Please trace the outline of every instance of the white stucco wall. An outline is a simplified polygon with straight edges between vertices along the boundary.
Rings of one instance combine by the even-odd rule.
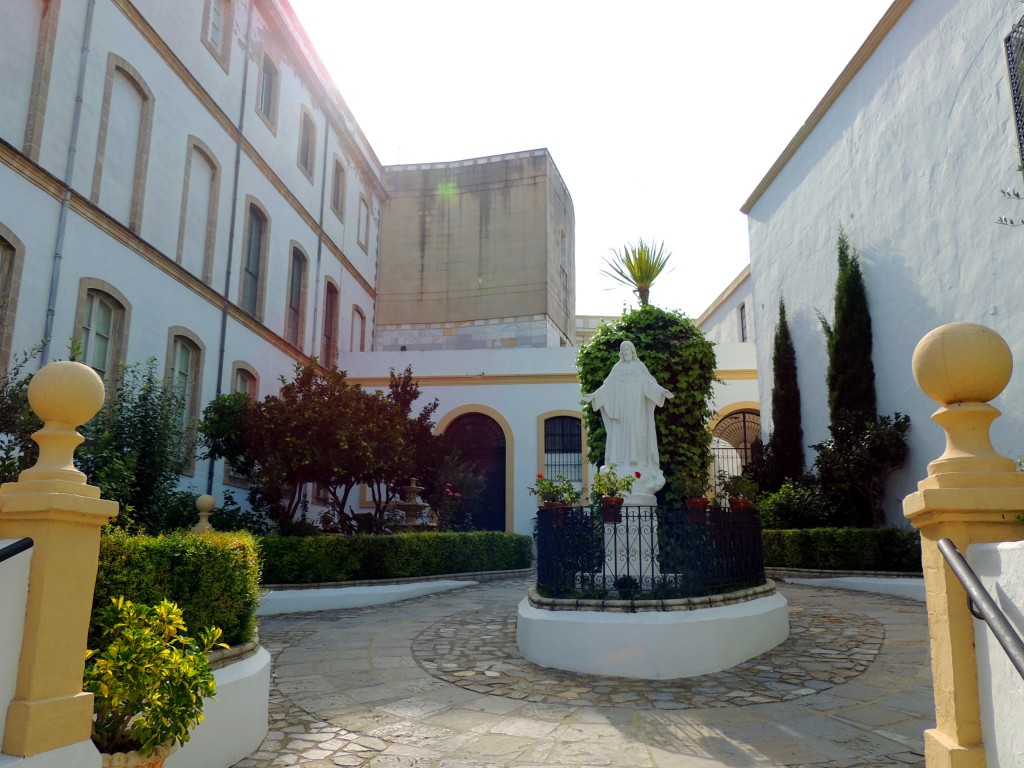
[[[214,673],[217,690],[216,696],[204,703],[204,720],[192,732],[189,742],[165,760],[166,768],[228,768],[258,749],[266,735],[268,727],[271,656],[266,649],[260,648],[254,655],[219,668]]]
[[[5,732],[7,707],[14,698],[23,636],[32,550],[28,549],[0,563],[0,737]],[[0,539],[0,549],[16,544],[17,539]]]
[[[756,329],[754,321],[755,305],[753,294],[753,284],[749,271],[746,267],[734,281],[712,303],[696,322],[704,332],[707,338],[716,343],[734,343],[747,342],[753,344],[756,340]],[[742,337],[741,305],[746,323],[746,339]]]
[[[1024,683],[984,621],[974,619],[974,627],[983,741],[989,768],[1024,765],[1024,736],[1019,726],[1024,720]],[[968,548],[965,557],[980,579],[985,589],[993,598],[1019,636],[1024,634],[1024,541],[976,545]]]
[[[797,355],[805,440],[809,445],[827,437],[826,354],[817,309],[831,319],[836,268],[836,235],[841,224],[860,256],[872,315],[876,383],[879,413],[905,412],[911,416],[910,459],[890,480],[887,502],[888,519],[901,521],[900,501],[926,473],[927,462],[943,452],[943,432],[928,420],[936,406],[915,387],[909,362],[918,339],[936,326],[953,321],[980,322],[997,330],[1018,353],[1024,328],[1024,315],[1019,311],[1020,260],[1024,231],[994,224],[997,215],[1020,215],[1023,207],[1001,200],[999,188],[1020,184],[1013,112],[1002,40],[1022,14],[1020,6],[1008,0],[980,4],[969,0],[918,0],[913,3],[770,186],[750,208],[748,221],[759,346],[758,365],[762,403],[769,401],[772,381],[771,344],[779,299],[784,297]],[[1014,458],[1024,454],[1024,381],[1019,376],[994,404],[1005,412],[992,429],[996,448]]]
[[[581,390],[575,375],[576,347],[541,349],[504,349],[419,351],[400,353],[373,352],[346,356],[343,366],[352,380],[385,376],[390,366],[401,372],[409,364],[421,385],[421,398],[414,406],[414,412],[435,397],[440,403],[433,420],[439,424],[451,413],[461,408],[483,406],[500,414],[513,439],[505,443],[511,454],[515,533],[531,534],[537,499],[526,492],[544,466],[539,460],[543,447],[543,433],[537,417],[556,411],[569,411],[581,415]],[[725,381],[714,385],[713,409],[727,413],[733,404],[757,402],[757,380],[750,378],[729,378],[729,370],[752,371],[755,361],[753,344],[734,344],[716,345],[717,363]]]

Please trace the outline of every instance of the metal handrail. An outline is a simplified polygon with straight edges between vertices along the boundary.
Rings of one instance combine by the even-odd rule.
[[[1024,679],[1024,643],[1003,612],[985,589],[979,578],[950,539],[943,538],[938,540],[938,548],[967,593],[968,599],[968,608],[972,615],[981,620],[985,621],[1020,676]]]
[[[15,541],[12,543],[0,548],[0,563],[19,554],[33,547],[34,543],[32,539],[27,537]]]

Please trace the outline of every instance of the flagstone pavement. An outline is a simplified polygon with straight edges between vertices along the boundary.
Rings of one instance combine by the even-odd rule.
[[[516,607],[531,582],[520,577],[381,606],[267,617],[261,621],[260,640],[274,655],[269,734],[257,752],[236,764],[236,768],[367,766],[371,768],[522,768],[541,766],[660,768],[765,767],[834,768],[911,766],[923,768],[923,730],[935,726],[924,603],[869,593],[780,584],[791,610],[791,637],[775,649],[726,672],[672,681],[643,681],[571,674],[542,668],[522,659],[515,644]]]

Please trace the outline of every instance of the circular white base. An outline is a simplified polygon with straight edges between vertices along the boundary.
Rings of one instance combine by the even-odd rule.
[[[595,675],[661,680],[695,676],[725,670],[767,651],[784,641],[789,635],[788,602],[777,592],[766,597],[726,606],[689,611],[626,613],[570,610],[552,611],[534,608],[525,597],[518,606],[517,642],[523,657],[541,666]]]

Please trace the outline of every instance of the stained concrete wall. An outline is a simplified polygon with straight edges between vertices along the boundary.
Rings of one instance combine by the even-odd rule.
[[[387,192],[379,258],[376,347],[383,350],[453,348],[504,346],[551,346],[544,319],[548,317],[566,343],[575,337],[574,220],[571,199],[547,150],[532,151],[449,163],[386,167],[382,178]],[[408,332],[417,329],[439,331],[418,345]],[[497,321],[495,328],[481,330],[480,321]],[[470,343],[464,339],[474,334],[479,338]]]

